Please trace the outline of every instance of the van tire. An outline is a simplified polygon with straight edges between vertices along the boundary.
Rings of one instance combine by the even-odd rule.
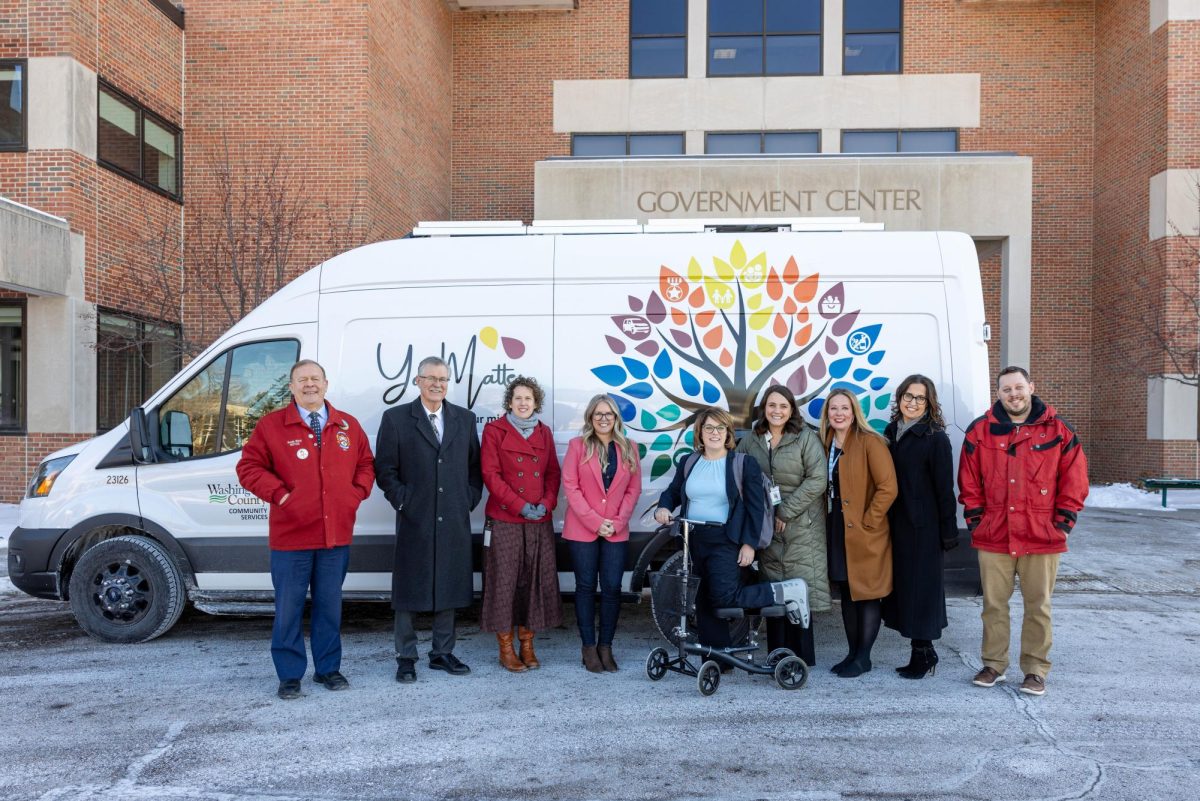
[[[166,549],[157,542],[146,537],[129,535],[104,540],[87,549],[76,563],[69,582],[71,608],[78,623],[89,635],[106,642],[127,644],[146,642],[163,634],[177,622],[186,604],[186,595],[180,570]]]

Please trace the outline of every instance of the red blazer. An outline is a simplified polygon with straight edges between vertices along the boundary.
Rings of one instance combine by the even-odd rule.
[[[322,448],[317,448],[310,426],[300,418],[294,400],[283,409],[270,413],[260,420],[243,448],[237,467],[237,475],[242,486],[269,505],[269,544],[271,549],[287,551],[330,548],[350,544],[358,506],[371,494],[374,478],[373,457],[365,434],[356,419],[326,404],[328,418],[322,433]],[[281,499],[290,493],[287,502],[280,506]]]
[[[562,535],[564,539],[585,542],[597,540],[597,531],[605,518],[614,521],[615,532],[609,539],[613,541],[623,541],[629,538],[629,523],[641,492],[642,473],[638,466],[631,472],[622,461],[618,461],[617,469],[609,488],[605,491],[598,457],[584,462],[586,450],[581,436],[570,441],[563,465],[563,485],[568,504]]]
[[[481,447],[481,469],[484,483],[490,493],[485,509],[486,515],[496,520],[516,523],[549,521],[557,504],[560,481],[560,469],[551,432],[548,426],[539,422],[527,441],[504,416],[484,426]],[[519,515],[525,503],[543,504],[548,512],[538,521],[530,521]]]

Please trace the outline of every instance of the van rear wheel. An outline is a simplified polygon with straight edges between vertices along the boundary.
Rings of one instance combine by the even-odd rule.
[[[182,575],[169,553],[158,543],[145,537],[131,535],[118,537],[97,543],[84,552],[74,569],[69,583],[71,608],[79,624],[88,634],[102,641],[116,643],[137,643],[149,641],[163,634],[175,624],[182,613],[186,600]]]

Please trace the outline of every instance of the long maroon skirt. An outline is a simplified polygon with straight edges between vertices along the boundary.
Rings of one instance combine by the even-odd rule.
[[[517,626],[524,626],[535,631],[556,627],[562,623],[562,609],[558,580],[553,527],[550,521],[534,523],[514,523],[493,521],[490,545],[484,549],[484,584],[481,629],[488,632],[506,632]]]

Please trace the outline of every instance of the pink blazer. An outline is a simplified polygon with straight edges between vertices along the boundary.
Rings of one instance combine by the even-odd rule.
[[[605,490],[598,458],[584,462],[586,451],[582,438],[576,437],[570,441],[562,466],[562,487],[568,503],[562,535],[564,539],[590,543],[598,538],[597,531],[605,518],[612,520],[616,530],[610,541],[623,541],[629,538],[629,522],[641,492],[641,472],[638,468],[631,472],[620,460],[609,489]]]

